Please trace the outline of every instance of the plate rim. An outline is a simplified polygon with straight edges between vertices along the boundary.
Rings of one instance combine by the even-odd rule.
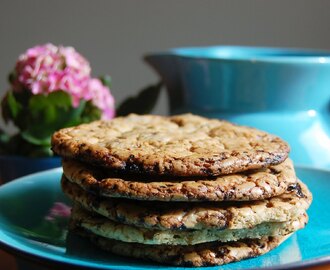
[[[95,269],[106,270],[110,269],[119,270],[127,269],[127,266],[103,266],[97,263],[81,261],[82,260],[73,260],[67,257],[65,261],[58,260],[52,257],[48,257],[38,254],[34,254],[27,251],[23,250],[17,248],[6,244],[0,240],[0,249],[2,249],[8,253],[17,256],[26,260],[30,262],[34,262],[38,265],[49,265],[51,266],[58,265],[74,267],[82,267],[90,269]],[[330,262],[330,255],[321,257],[309,260],[285,264],[278,266],[274,266],[259,268],[249,268],[245,270],[289,270],[300,269],[309,267],[314,266],[321,266],[326,264]],[[168,265],[161,265],[167,267],[180,268],[185,269],[185,267],[181,267]],[[157,266],[155,267],[150,267],[147,269],[159,269]],[[199,267],[188,268],[191,269],[204,269]],[[218,269],[219,266],[209,267],[211,268]]]
[[[62,265],[76,267],[85,267],[91,269],[116,269],[120,270],[127,269],[127,266],[105,265],[97,263],[99,262],[86,261],[79,259],[64,257],[63,256],[50,254],[45,251],[40,251],[34,252],[30,251],[24,250],[24,246],[22,243],[19,248],[11,244],[6,243],[0,237],[0,248],[10,254],[31,262],[34,262],[40,265],[50,265],[54,266],[54,262],[57,265]],[[258,270],[262,269],[266,270],[299,269],[314,266],[324,265],[330,262],[330,254],[325,256],[315,258],[303,261],[294,262],[281,265],[261,268],[250,268],[245,270]],[[23,181],[25,182],[31,178],[39,177],[45,174],[58,174],[62,173],[62,167],[55,168],[31,174],[17,178],[0,186],[0,191],[12,185],[19,185],[19,183]],[[300,169],[312,171],[316,171],[330,174],[330,169],[322,168],[318,168],[297,164],[294,169]],[[147,269],[159,269],[152,266]],[[176,267],[169,265],[161,265],[167,267]],[[9,239],[11,238],[4,233]],[[214,266],[214,268],[220,266]]]

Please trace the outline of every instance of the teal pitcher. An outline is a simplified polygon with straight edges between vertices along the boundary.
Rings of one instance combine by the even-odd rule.
[[[330,101],[330,52],[322,51],[294,49],[266,48],[227,46],[210,47],[178,48],[166,52],[149,54],[144,58],[160,75],[168,90],[170,113],[175,114],[189,112],[215,118],[225,119],[238,124],[253,126],[277,135],[286,140],[291,145],[291,152],[290,156],[296,164],[324,168],[330,168],[330,121],[329,117]]]

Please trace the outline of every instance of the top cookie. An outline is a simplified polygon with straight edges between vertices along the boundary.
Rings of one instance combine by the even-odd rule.
[[[69,128],[62,129],[54,133],[52,140],[52,148],[55,153],[62,156],[77,159],[95,165],[136,173],[143,173],[163,175],[188,176],[214,176],[244,171],[250,169],[256,169],[281,163],[287,158],[289,150],[288,144],[276,136],[252,128],[234,125],[228,122],[214,119],[209,119],[189,114],[167,117],[151,115],[132,115],[116,118],[110,121],[98,121]]]

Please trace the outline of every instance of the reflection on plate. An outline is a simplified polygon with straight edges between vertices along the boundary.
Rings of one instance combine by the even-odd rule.
[[[106,253],[95,248],[83,239],[71,234],[67,234],[68,210],[70,203],[60,190],[60,183],[61,169],[56,169],[24,177],[0,187],[0,245],[15,254],[23,253],[33,257],[37,257],[49,261],[100,269],[184,269],[144,261],[126,258]],[[330,261],[330,206],[327,193],[330,192],[330,172],[319,170],[297,167],[297,176],[308,185],[314,196],[313,202],[308,212],[311,219],[306,228],[296,233],[278,248],[263,256],[223,266],[221,269],[254,269],[258,268],[275,269],[288,269],[302,265],[316,264]],[[218,269],[218,267],[205,267],[202,269]]]

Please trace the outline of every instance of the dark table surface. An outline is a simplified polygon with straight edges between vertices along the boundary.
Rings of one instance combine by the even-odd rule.
[[[62,266],[54,267],[44,266],[40,266],[34,263],[27,263],[18,262],[15,257],[8,253],[2,250],[0,250],[0,269],[3,270],[48,270],[59,269],[63,270],[68,269],[72,269],[71,267],[65,268]],[[326,265],[305,268],[303,269],[320,270],[330,270],[330,264],[326,264]]]

